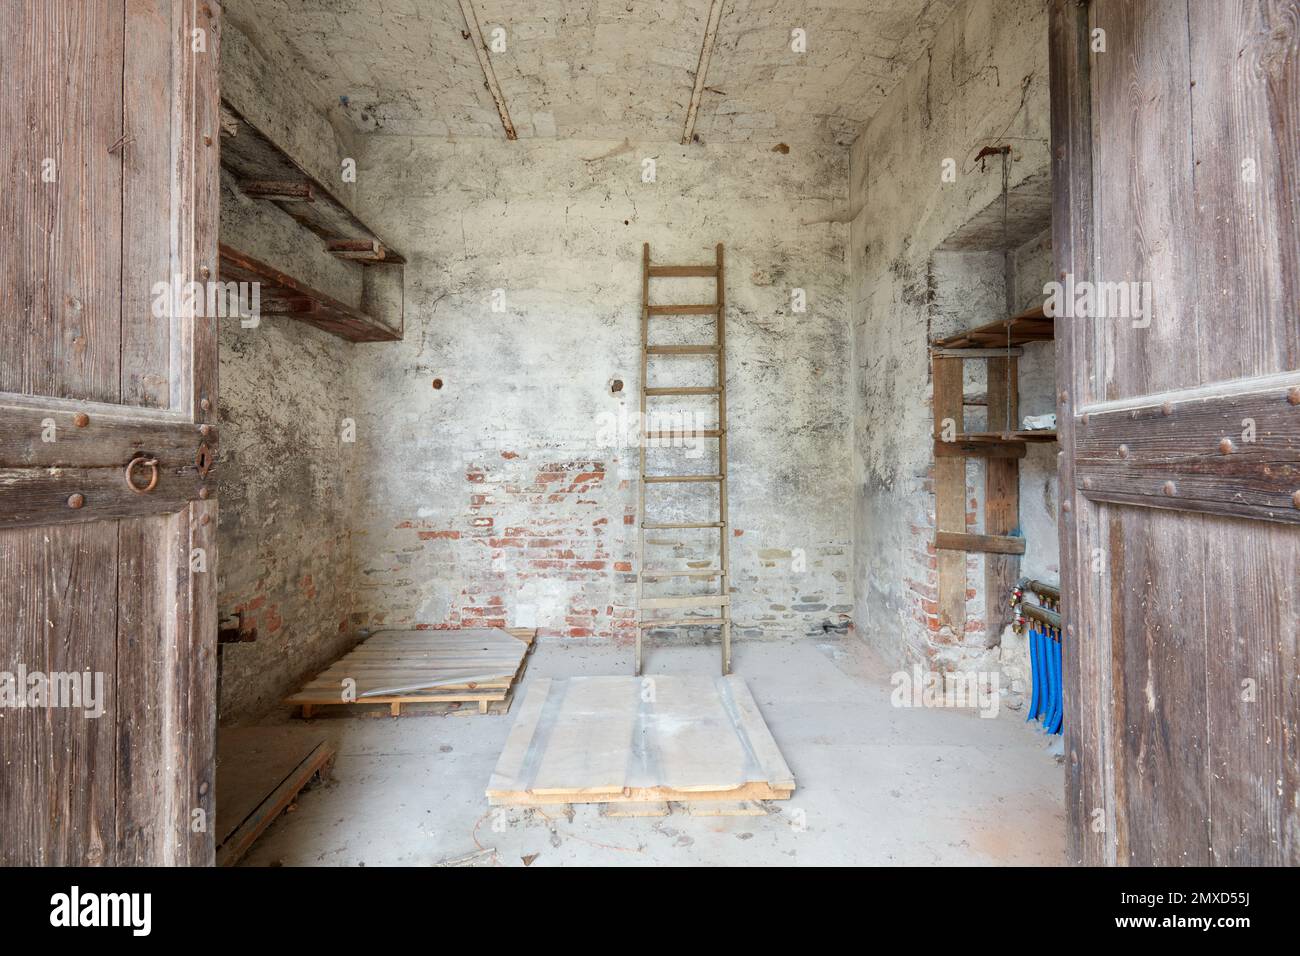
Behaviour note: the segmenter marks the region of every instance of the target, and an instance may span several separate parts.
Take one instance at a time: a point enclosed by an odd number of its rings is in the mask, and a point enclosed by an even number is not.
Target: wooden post
[[[935,457],[935,511],[936,531],[963,533],[967,531],[965,520],[966,459],[958,457]],[[932,361],[933,377],[933,409],[936,441],[942,441],[947,420],[957,435],[963,431],[963,359],[934,357]],[[966,589],[966,557],[963,551],[937,550],[939,624],[952,628],[959,640],[964,628]]]

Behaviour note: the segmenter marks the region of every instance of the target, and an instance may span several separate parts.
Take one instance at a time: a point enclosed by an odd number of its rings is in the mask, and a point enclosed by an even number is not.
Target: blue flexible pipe
[[[1049,734],[1059,734],[1061,728],[1063,713],[1062,651],[1060,640],[1054,640],[1050,649],[1054,674],[1053,681],[1057,689],[1053,711],[1045,723]]]
[[[1033,720],[1036,716],[1040,696],[1040,678],[1038,669],[1039,663],[1038,633],[1036,623],[1030,622],[1027,640],[1030,658],[1031,680],[1031,695],[1026,722]]]

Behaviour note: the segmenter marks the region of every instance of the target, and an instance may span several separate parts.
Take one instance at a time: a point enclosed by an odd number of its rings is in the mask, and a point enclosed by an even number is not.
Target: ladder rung
[[[720,569],[713,569],[709,570],[693,570],[673,571],[655,570],[643,571],[640,576],[645,579],[658,579],[676,577],[692,577],[707,578],[725,576],[725,572]]]
[[[715,345],[651,345],[646,347],[646,354],[678,355],[715,354],[719,352],[719,347]]]
[[[715,386],[711,387],[653,387],[645,388],[644,391],[647,396],[688,395],[721,394],[721,387]]]
[[[645,609],[709,607],[719,607],[729,605],[729,595],[699,595],[692,596],[658,597],[642,598],[640,602],[640,608]]]
[[[653,316],[672,315],[700,315],[717,314],[719,306],[715,303],[699,303],[693,304],[648,305],[648,314]]]
[[[725,528],[725,522],[693,523],[653,523],[643,522],[641,527],[650,530],[692,529]]]
[[[666,277],[717,277],[717,265],[661,265],[649,267],[649,276],[653,278]]]
[[[645,432],[643,437],[648,440],[684,438],[718,438],[722,436],[724,430],[718,429],[702,429],[687,431],[682,430],[654,431]]]
[[[676,619],[650,620],[641,621],[637,623],[638,629],[645,629],[657,627],[688,626],[702,625],[713,626],[724,624],[727,620],[722,617],[689,617]]]
[[[659,475],[657,476],[643,476],[643,480],[647,483],[684,483],[707,482],[720,482],[726,477],[722,475],[679,475],[675,476]]]

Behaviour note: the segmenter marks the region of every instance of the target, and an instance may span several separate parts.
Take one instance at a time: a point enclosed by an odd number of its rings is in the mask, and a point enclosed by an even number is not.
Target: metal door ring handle
[[[143,494],[151,492],[156,486],[158,482],[158,458],[146,458],[141,456],[132,459],[126,467],[125,477],[128,487],[137,494]],[[147,485],[143,487],[138,486],[133,479],[133,472],[137,465],[145,465],[151,469],[150,479]]]

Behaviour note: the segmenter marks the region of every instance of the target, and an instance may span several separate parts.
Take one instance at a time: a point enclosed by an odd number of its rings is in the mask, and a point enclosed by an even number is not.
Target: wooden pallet
[[[743,679],[735,676],[664,675],[651,678],[617,677],[537,678],[530,684],[486,792],[492,805],[525,806],[572,803],[645,803],[790,799],[795,782]]]
[[[405,705],[478,703],[480,713],[488,714],[495,703],[507,710],[513,688],[522,676],[536,633],[535,629],[485,629],[389,631],[374,634],[313,679],[297,693],[285,699],[285,703],[300,708],[303,718],[311,717],[316,707],[331,706],[388,705],[391,716],[400,716]]]

